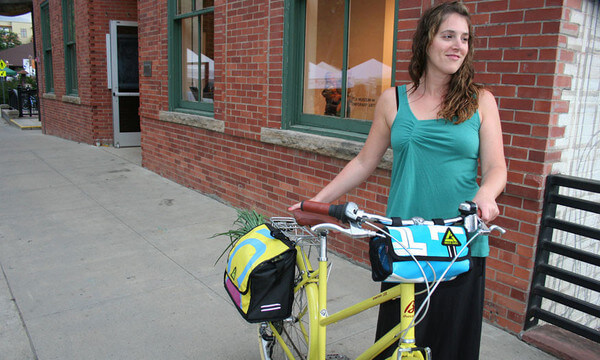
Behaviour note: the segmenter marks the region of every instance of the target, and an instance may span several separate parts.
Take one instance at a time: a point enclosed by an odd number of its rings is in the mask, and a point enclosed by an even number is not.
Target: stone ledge
[[[262,128],[261,133],[261,141],[266,143],[288,147],[346,160],[351,160],[358,154],[365,143],[312,134],[290,130],[286,130],[270,128]],[[392,150],[388,148],[378,167],[384,169],[392,169],[393,155]]]
[[[159,120],[161,121],[168,122],[190,126],[208,130],[223,133],[225,130],[225,125],[224,121],[212,118],[205,116],[176,112],[166,111],[160,111],[159,114]]]
[[[61,100],[64,102],[80,105],[81,103],[81,98],[77,96],[66,95],[62,96]]]
[[[550,324],[545,324],[531,329],[521,334],[522,340],[536,347],[561,359],[570,360],[597,359],[598,354],[600,354],[600,344]]]
[[[2,118],[8,121],[9,121],[13,118],[18,118],[19,114],[18,110],[11,109],[10,107],[3,107],[1,111]]]
[[[42,96],[42,98],[47,99],[56,100],[56,98],[57,98],[55,93],[43,93]]]

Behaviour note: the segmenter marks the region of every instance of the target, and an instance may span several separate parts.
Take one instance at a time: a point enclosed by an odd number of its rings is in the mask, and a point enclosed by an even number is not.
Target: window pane
[[[308,0],[306,6],[305,54],[304,67],[304,86],[303,113],[311,114],[339,116],[341,105],[341,85],[343,61],[344,23],[345,0],[328,1]]]
[[[124,133],[127,132],[141,132],[139,111],[139,96],[118,96],[119,108],[119,131]]]
[[[197,10],[200,10],[205,8],[214,6],[214,0],[178,0],[177,11],[178,14],[183,14]]]
[[[69,93],[77,93],[78,87],[77,68],[76,45],[70,45],[66,48],[68,59],[69,67],[67,70],[69,73],[69,80],[70,82],[68,86]]]
[[[303,113],[309,114],[351,117],[355,119],[373,120],[375,104],[382,91],[391,85],[393,49],[394,11],[395,0],[340,0],[328,1],[308,0],[306,4],[306,18],[304,68]],[[349,3],[349,12],[346,31],[348,38],[344,39],[345,5]],[[345,114],[341,110],[343,93],[347,95]],[[341,89],[344,83],[341,78],[346,74],[345,89]],[[348,57],[344,64],[344,53]],[[345,39],[348,47],[344,49]]]
[[[187,13],[192,11],[193,7],[192,8],[193,2],[195,0],[178,0],[177,12],[178,14],[182,14]]]
[[[198,17],[187,18],[182,20],[181,34],[182,44],[182,77],[181,81],[182,87],[182,100],[194,102],[213,102],[214,78],[214,13],[209,13]],[[201,38],[198,37],[200,32]]]
[[[202,102],[213,102],[214,94],[214,13],[209,13],[201,16],[202,21],[201,34],[202,32],[201,45],[200,77],[202,92]]]
[[[182,93],[183,100],[192,101],[198,101],[198,82],[199,84],[198,55],[199,52],[198,47],[199,43],[198,38],[198,17],[189,18],[183,19],[181,28],[182,58],[182,77],[181,81],[182,87]]]
[[[214,6],[214,0],[196,0],[196,10]]]
[[[357,119],[372,120],[376,102],[381,93],[391,85],[391,76],[393,49],[394,10],[394,0],[352,0],[350,10],[348,49],[347,93],[348,98],[347,105],[349,113],[345,116]]]
[[[139,80],[138,57],[138,47],[137,26],[125,26],[119,25],[117,28],[117,35],[118,71],[118,86],[119,92],[139,92]]]
[[[68,43],[72,43],[75,42],[75,35],[74,12],[74,7],[73,0],[67,0],[66,5],[67,6],[66,13],[66,19],[65,17],[66,25],[66,40],[64,40]]]

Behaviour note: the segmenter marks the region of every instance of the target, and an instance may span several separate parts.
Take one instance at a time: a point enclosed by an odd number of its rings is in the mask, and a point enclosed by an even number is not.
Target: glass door
[[[137,22],[111,20],[110,25],[110,38],[109,42],[110,54],[110,86],[112,90],[114,147],[123,147],[140,146],[141,135],[140,130],[139,103],[139,78]]]

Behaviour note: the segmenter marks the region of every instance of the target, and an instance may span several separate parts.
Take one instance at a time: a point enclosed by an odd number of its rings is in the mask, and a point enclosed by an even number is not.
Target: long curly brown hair
[[[457,72],[452,75],[448,86],[448,90],[442,102],[438,116],[456,124],[463,122],[471,117],[478,108],[478,93],[482,86],[473,82],[474,75],[473,58],[474,50],[473,46],[474,40],[472,23],[469,12],[465,5],[457,1],[439,4],[427,10],[420,19],[415,33],[413,37],[412,50],[412,56],[409,66],[409,74],[413,83],[412,91],[414,92],[419,86],[422,78],[426,71],[427,61],[427,51],[432,40],[437,33],[442,22],[451,14],[455,13],[462,16],[466,19],[469,28],[468,51],[463,63]]]

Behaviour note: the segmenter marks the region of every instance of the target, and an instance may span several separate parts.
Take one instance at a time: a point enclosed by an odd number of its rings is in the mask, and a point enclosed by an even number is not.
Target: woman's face
[[[469,26],[465,17],[455,13],[452,13],[442,22],[437,33],[436,33],[427,50],[427,71],[428,75],[432,75],[437,74],[441,76],[447,76],[456,73],[462,64],[468,52]]]

